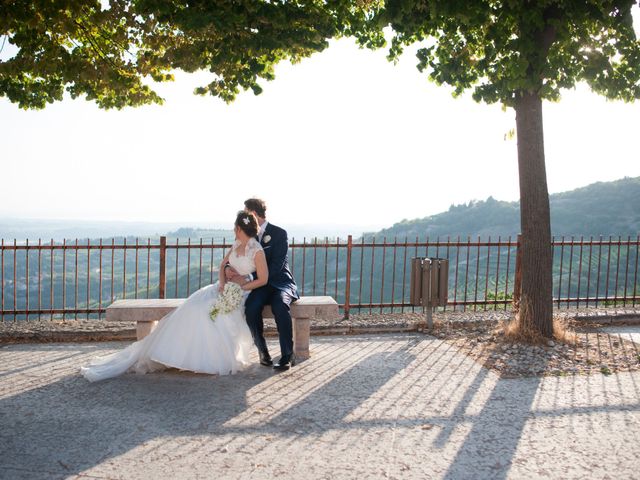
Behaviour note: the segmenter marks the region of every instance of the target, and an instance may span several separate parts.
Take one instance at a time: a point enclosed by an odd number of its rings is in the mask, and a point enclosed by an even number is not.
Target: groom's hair
[[[265,203],[263,200],[256,198],[251,198],[244,201],[245,209],[255,212],[258,216],[262,218],[266,218],[266,210],[267,208]]]
[[[250,237],[255,237],[258,233],[259,228],[257,219],[254,214],[244,211],[239,211],[234,225],[238,227],[246,233]]]

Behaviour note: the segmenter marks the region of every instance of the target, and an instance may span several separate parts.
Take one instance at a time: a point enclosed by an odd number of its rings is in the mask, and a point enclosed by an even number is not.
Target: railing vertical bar
[[[102,317],[102,286],[103,264],[103,241],[101,237],[99,240],[99,266],[98,264],[99,272],[99,285],[98,300],[99,300],[98,304],[100,312],[99,311],[98,317],[99,321]]]
[[[186,295],[187,297],[191,294],[190,287],[190,270],[191,244],[191,240],[192,239],[188,238],[187,249],[187,291]]]
[[[203,239],[201,237],[200,240],[199,261],[198,287],[199,290],[202,286],[202,252],[203,248],[202,247],[203,243]]]
[[[313,270],[312,291],[312,295],[316,295],[316,291],[317,267],[317,237],[314,237],[313,242]]]
[[[4,276],[4,237],[0,241],[0,322],[4,322],[5,296],[4,287],[5,283]]]
[[[301,295],[304,296],[305,292],[305,285],[306,263],[306,237],[303,236],[302,251],[302,291]]]
[[[178,298],[178,263],[179,251],[180,251],[178,247],[179,245],[179,238],[176,238],[175,249],[176,258],[175,263],[175,294],[174,298]]]
[[[569,300],[571,297],[571,289],[572,281],[571,283],[572,271],[573,256],[574,240],[574,236],[571,236],[571,241],[569,255],[569,267],[567,283],[567,297],[566,308],[569,309]]]
[[[459,257],[460,245],[460,237],[458,234],[456,244],[456,261],[455,270],[454,291],[454,305],[457,303],[457,299],[458,279]],[[454,306],[454,311],[456,307]]]
[[[485,305],[484,306],[484,311],[488,310],[487,309],[488,291],[488,284],[490,265],[490,260],[491,240],[491,236],[488,237],[487,250],[487,254],[486,267],[485,278],[484,301]]]
[[[577,289],[576,298],[576,308],[579,308],[580,304],[580,294],[581,284],[582,268],[583,258],[584,236],[580,236],[580,250],[579,254],[578,273]]]
[[[401,297],[403,306],[401,308],[402,313],[404,313],[404,305],[406,297],[406,280],[407,260],[408,240],[407,236],[405,236],[403,252],[403,264],[402,287],[402,295]]]
[[[158,297],[163,300],[166,296],[166,255],[167,251],[166,246],[166,236],[162,235],[164,236],[160,236],[159,255],[159,274]]]
[[[634,278],[633,301],[633,305],[635,308],[636,302],[636,298],[638,295],[637,289],[638,271],[638,266],[639,262],[638,260],[640,252],[640,235],[638,235],[636,239],[636,246],[635,269]]]
[[[497,309],[498,303],[497,304],[498,298],[499,277],[500,261],[501,239],[501,238],[500,234],[498,238],[497,253],[496,275],[495,280],[495,290],[494,295],[496,303],[494,303],[494,311],[498,310]],[[506,302],[506,297],[505,300]]]
[[[66,239],[63,239],[62,252],[62,309],[65,310],[67,305],[66,298],[66,249],[67,251],[66,244]],[[53,305],[51,308],[53,309]]]
[[[324,282],[323,295],[326,296],[327,294],[327,290],[328,268],[328,237],[325,237],[324,254],[325,252],[324,259]]]
[[[601,263],[602,241],[602,236],[600,236],[598,246],[599,244],[598,253],[598,265],[597,270],[596,287],[595,304],[597,308],[599,301],[599,299],[600,276],[601,268]]]
[[[214,242],[214,238],[212,236],[211,240],[210,255],[210,284],[214,283],[213,275],[214,269],[214,251],[213,246]]]
[[[393,266],[392,275],[391,298],[391,313],[395,313],[395,292],[396,270],[397,246],[397,236],[394,236],[393,253]]]
[[[29,300],[30,302],[29,295],[29,241],[30,240],[26,239],[25,244],[25,279],[26,283],[25,300],[26,309],[27,313],[25,318],[28,322],[29,318]]]
[[[90,240],[91,239],[87,238],[87,287],[86,285],[87,293],[87,300],[86,304],[87,312],[87,320],[89,319],[89,315],[90,315],[88,311],[90,307],[90,252]]]
[[[418,246],[419,236],[416,235],[415,239],[414,250],[414,257],[418,257]],[[412,305],[411,307],[411,311],[415,313],[416,307]]]
[[[50,241],[51,254],[50,255],[50,305],[51,307],[50,320],[53,320],[54,298],[54,268],[53,270],[54,262],[54,242],[53,237]],[[64,311],[64,304],[63,309]],[[64,313],[63,318],[64,320]]]
[[[585,306],[587,307],[589,306],[590,292],[590,282],[592,262],[593,246],[593,236],[590,236],[589,251],[589,256],[587,274],[587,292],[585,302]]]
[[[14,323],[17,319],[17,314],[15,313],[17,309],[17,250],[17,239],[14,238],[13,261],[13,311],[14,309],[13,318]]]
[[[480,246],[481,240],[480,236],[478,236],[477,243],[477,252],[475,272],[475,277],[474,300],[474,311],[477,311],[477,304],[478,282],[479,277],[480,259]]]
[[[340,237],[337,237],[336,242],[336,253],[335,270],[334,293],[334,297],[338,302],[338,277],[339,273],[338,269],[339,263],[340,239]]]
[[[78,237],[75,240],[75,246],[74,253],[75,251],[74,260],[74,281],[75,279],[74,288],[74,316],[77,321],[78,299],[78,286],[79,282],[78,273],[78,251],[79,253],[78,244],[79,246]]]
[[[363,234],[361,241],[361,254],[360,259],[359,282],[359,293],[358,304],[361,305],[362,303],[362,285],[364,269],[364,236]],[[359,307],[359,312],[361,312],[361,307]]]
[[[558,291],[557,306],[559,309],[560,305],[561,290],[562,282],[563,261],[564,251],[564,236],[562,236],[561,239],[561,252],[560,263],[559,274]],[[555,237],[552,237],[552,244],[555,244]]]
[[[625,270],[624,296],[624,301],[623,305],[626,306],[627,302],[627,291],[628,283],[629,267],[629,263],[631,244],[631,236],[629,235],[627,239],[626,265]]]
[[[505,282],[505,288],[504,295],[506,300],[508,296],[509,281],[510,267],[511,242],[512,238],[510,234],[509,238],[508,236],[507,245],[508,243],[507,252],[506,277]],[[504,310],[506,311],[508,307],[508,302],[505,301],[504,306]],[[515,290],[512,296],[512,299],[515,299],[516,293]]]
[[[465,278],[464,300],[463,311],[466,311],[467,303],[467,293],[468,277],[469,263],[469,259],[471,244],[470,236],[468,236],[467,245],[466,259]]]
[[[418,247],[419,237],[417,234],[415,240],[414,256],[417,257],[418,257]],[[412,312],[415,312],[415,306],[412,306]]]
[[[111,242],[111,276],[110,289],[111,303],[113,303],[115,299],[115,289],[114,280],[115,276],[114,271],[114,267],[115,245],[115,239],[116,238],[112,237]]]
[[[4,312],[5,306],[5,298],[4,287],[5,283],[4,274],[4,237],[0,241],[0,301],[1,311]],[[0,321],[4,322],[4,313],[0,313]]]
[[[372,314],[373,294],[373,276],[374,264],[375,254],[376,240],[375,235],[372,239],[371,256],[370,278],[369,279],[370,283],[369,300],[369,314]]]
[[[291,245],[290,266],[292,272],[295,272],[295,252],[296,250],[294,246],[295,246],[295,237],[292,237],[290,245]]]
[[[126,299],[126,268],[127,264],[126,260],[127,256],[127,239],[128,238],[124,237],[123,246],[123,280],[122,291],[123,299]]]
[[[615,280],[614,293],[614,302],[616,302],[618,298],[618,284],[619,274],[620,260],[621,240],[621,236],[619,236],[618,239],[618,247],[617,251],[616,270]]]
[[[138,297],[138,280],[139,258],[139,239],[140,238],[136,237],[135,242],[135,272],[134,277],[135,281],[134,288],[134,298],[137,299]]]
[[[608,244],[607,265],[606,277],[605,288],[605,302],[608,300],[609,296],[609,287],[610,269],[612,238],[610,234]]]
[[[42,248],[41,237],[38,240],[38,311],[42,310],[42,300],[41,289],[42,285],[41,258]],[[41,320],[41,311],[38,314],[38,320]]]
[[[386,236],[383,236],[383,240],[382,265],[381,279],[380,298],[380,314],[383,310],[382,304],[384,303],[384,292],[385,272],[386,250]]]
[[[147,246],[147,270],[146,275],[147,279],[146,286],[146,297],[148,300],[150,293],[150,274],[151,246],[151,242],[150,237],[148,237]]]
[[[345,304],[344,309],[345,315],[345,319],[349,319],[350,307],[351,281],[352,259],[352,250],[353,244],[352,239],[352,235],[348,235],[347,240],[347,264],[346,269],[345,292]]]
[[[448,264],[450,264],[450,237],[448,234],[447,239],[446,257],[448,261]],[[446,311],[448,301],[443,307],[443,311]],[[447,286],[447,292],[448,290],[448,284]]]

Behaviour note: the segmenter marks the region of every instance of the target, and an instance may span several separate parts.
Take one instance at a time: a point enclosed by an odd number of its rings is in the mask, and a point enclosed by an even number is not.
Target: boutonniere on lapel
[[[265,243],[265,244],[270,242],[271,238],[271,236],[269,235],[265,235],[263,238],[263,243]]]

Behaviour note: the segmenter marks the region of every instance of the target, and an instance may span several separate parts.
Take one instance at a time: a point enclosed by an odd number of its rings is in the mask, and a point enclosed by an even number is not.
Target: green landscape
[[[449,259],[449,300],[472,307],[493,300],[510,300],[513,288],[519,215],[517,203],[488,199],[450,207],[447,212],[419,219],[403,220],[386,229],[354,238],[351,252],[350,305],[365,305],[365,311],[391,304],[408,303],[410,259],[414,257],[436,257]],[[142,238],[124,236],[54,242],[53,257],[50,249],[32,249],[2,249],[0,275],[2,282],[0,297],[5,320],[15,318],[7,311],[28,309],[102,309],[118,298],[157,298],[159,294],[159,234]],[[638,234],[640,230],[640,178],[626,178],[611,182],[602,182],[551,196],[551,216],[556,245],[554,249],[554,297],[559,298],[606,298],[606,302],[617,303],[617,297],[638,297]],[[184,297],[217,279],[218,265],[232,240],[232,231],[188,226],[166,232],[166,297]],[[347,279],[347,241],[339,238],[316,238],[292,245],[290,259],[301,292],[305,295],[331,295],[344,305]],[[581,246],[568,243],[572,239],[585,241]],[[3,239],[5,246],[14,244],[12,240]],[[498,303],[495,308],[505,308],[507,303]],[[496,244],[510,240],[512,245]],[[39,242],[30,240],[31,247]]]

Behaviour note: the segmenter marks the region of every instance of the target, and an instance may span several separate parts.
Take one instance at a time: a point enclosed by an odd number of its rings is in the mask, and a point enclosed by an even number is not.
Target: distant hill
[[[636,236],[640,231],[640,177],[626,178],[610,182],[598,182],[585,187],[566,192],[551,195],[550,199],[552,234],[556,236],[568,235],[587,236],[629,235]],[[483,201],[472,201],[466,204],[450,206],[449,211],[420,219],[404,220],[378,232],[368,234],[365,236],[409,238],[431,238],[452,236],[491,237],[515,235],[520,231],[519,202],[504,202],[491,197]]]

